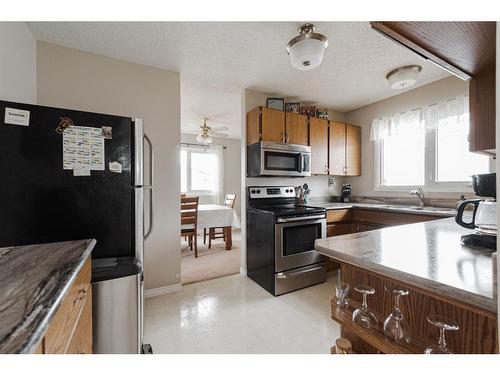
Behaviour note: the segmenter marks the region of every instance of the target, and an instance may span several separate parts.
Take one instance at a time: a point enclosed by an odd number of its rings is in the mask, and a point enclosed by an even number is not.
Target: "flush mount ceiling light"
[[[406,65],[393,70],[386,75],[386,79],[387,79],[392,89],[403,89],[411,86],[415,84],[417,80],[419,74],[422,69],[420,65]]]
[[[295,37],[288,43],[286,48],[290,58],[291,65],[295,68],[301,70],[310,70],[315,68],[320,65],[323,59],[325,51],[328,45],[328,39],[323,35],[315,32],[315,25],[308,23],[306,23],[299,28],[299,35]]]

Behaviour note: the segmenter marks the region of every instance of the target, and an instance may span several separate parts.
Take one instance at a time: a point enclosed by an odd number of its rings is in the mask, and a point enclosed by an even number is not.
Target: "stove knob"
[[[259,188],[256,192],[257,192],[259,195],[261,191],[260,190]]]
[[[250,193],[255,194],[256,192],[256,190],[254,189],[250,191],[252,192]]]

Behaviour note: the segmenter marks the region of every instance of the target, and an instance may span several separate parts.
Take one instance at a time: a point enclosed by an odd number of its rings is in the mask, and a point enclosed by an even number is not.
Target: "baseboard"
[[[247,269],[242,267],[240,267],[240,275],[243,276],[247,276]]]
[[[182,283],[177,283],[179,284],[174,284],[162,287],[149,289],[145,290],[144,294],[145,298],[149,298],[158,296],[166,294],[174,293],[182,290]]]

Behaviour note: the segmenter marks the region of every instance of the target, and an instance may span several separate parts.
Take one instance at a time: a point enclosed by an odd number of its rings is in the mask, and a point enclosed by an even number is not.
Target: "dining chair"
[[[224,227],[211,227],[213,228],[209,228],[208,232],[209,242],[208,247],[210,250],[211,246],[211,240],[214,239],[223,239],[223,241],[226,241]],[[224,202],[224,206],[233,209],[234,207],[235,202],[236,198],[236,194],[226,194],[225,197]],[[205,244],[206,243],[206,239],[207,233],[206,228],[204,228],[204,239],[203,243]]]
[[[198,257],[197,240],[197,227],[198,213],[199,197],[181,197],[181,237],[187,237],[188,239],[190,249],[193,250],[193,246],[194,248],[195,259]]]

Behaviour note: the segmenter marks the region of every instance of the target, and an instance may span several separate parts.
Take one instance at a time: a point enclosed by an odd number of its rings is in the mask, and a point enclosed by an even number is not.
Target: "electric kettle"
[[[496,214],[496,201],[493,199],[473,199],[461,202],[457,209],[455,220],[458,224],[466,228],[474,229],[477,234],[493,235],[497,235]],[[463,217],[464,211],[469,205],[473,205],[472,220],[466,222]]]
[[[461,201],[457,208],[457,213],[455,219],[456,223],[466,228],[474,230],[474,233],[465,235],[461,238],[463,244],[468,245],[473,245],[496,250],[497,221],[496,212],[496,173],[476,175],[472,176],[472,184],[475,194],[480,198]],[[464,221],[464,213],[466,208],[471,206],[473,209],[470,221]]]

